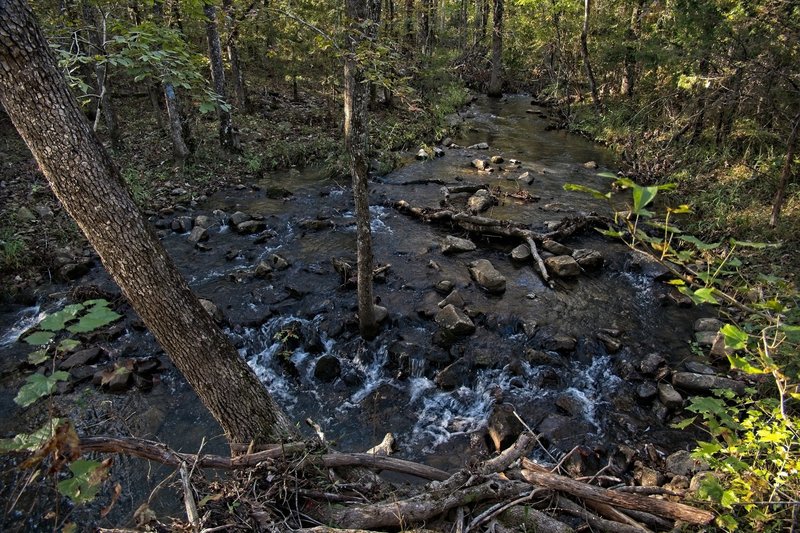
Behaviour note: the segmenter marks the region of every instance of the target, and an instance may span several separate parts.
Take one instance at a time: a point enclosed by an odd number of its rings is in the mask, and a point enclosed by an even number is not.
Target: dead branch
[[[694,524],[708,524],[714,517],[713,513],[683,504],[605,489],[579,482],[567,477],[545,472],[530,470],[526,468],[522,472],[523,477],[532,484],[558,490],[580,498],[587,499],[619,507],[625,509],[631,509],[649,512],[658,516],[679,520]],[[523,461],[524,467],[527,462]]]
[[[560,509],[580,517],[594,530],[603,531],[610,533],[643,533],[642,529],[617,522],[604,519],[597,516],[565,497],[558,497],[557,504]]]
[[[652,531],[630,517],[620,511],[609,505],[591,500],[586,500],[586,505],[601,515],[613,521],[628,525],[632,527],[637,528],[643,533],[652,533]]]
[[[483,474],[487,474],[500,472],[504,470],[512,463],[521,457],[526,455],[531,452],[538,439],[536,435],[526,432],[520,435],[512,446],[505,450],[497,456],[486,461],[479,467],[479,472]]]

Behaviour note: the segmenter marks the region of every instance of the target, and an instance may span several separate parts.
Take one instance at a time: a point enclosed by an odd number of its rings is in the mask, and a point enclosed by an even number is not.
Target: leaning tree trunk
[[[379,16],[380,0],[346,0],[346,10],[352,30],[348,35],[348,52],[346,56],[344,68],[344,133],[352,181],[357,227],[357,290],[359,326],[362,337],[369,339],[374,338],[378,330],[374,307],[372,269],[373,260],[368,191],[368,104],[369,96],[363,67],[356,57],[356,51],[360,43],[365,39],[375,39],[377,32],[377,21]]]
[[[206,20],[206,31],[209,49],[209,56],[213,86],[219,98],[226,100],[225,79],[221,50],[221,46],[218,28],[216,20],[216,8],[213,4],[205,3],[203,9]],[[233,125],[231,113],[227,106],[218,103],[216,107],[219,124],[219,136],[222,147],[231,152],[236,153],[241,152],[241,146],[238,134]]]
[[[798,136],[798,130],[800,130],[800,111],[793,120],[791,133],[787,142],[787,152],[785,158],[780,180],[773,200],[773,204],[770,222],[770,226],[776,227],[785,198],[785,192],[792,174],[792,168],[795,156],[796,147]]]
[[[231,442],[272,442],[293,436],[292,426],[256,376],[198,301],[129,195],[116,167],[94,133],[71,93],[51,54],[31,10],[23,0],[0,0],[0,99],[16,128],[32,152],[55,194],[94,247],[110,275],[114,278],[135,310],[220,424]]]
[[[493,5],[493,23],[492,46],[492,63],[490,81],[488,91],[488,96],[493,97],[498,97],[502,96],[502,79],[501,75],[502,69],[503,24],[504,0],[494,0]]]
[[[584,0],[584,14],[582,30],[580,35],[581,53],[594,105],[599,108],[600,106],[600,100],[598,94],[596,82],[589,58],[588,44],[589,20],[591,9],[591,0]]]

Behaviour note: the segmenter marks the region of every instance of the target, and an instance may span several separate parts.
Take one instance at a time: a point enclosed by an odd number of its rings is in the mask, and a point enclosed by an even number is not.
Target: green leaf
[[[50,376],[46,376],[36,373],[29,376],[26,380],[26,384],[22,386],[14,399],[15,402],[22,407],[26,407],[34,403],[41,398],[50,394],[55,388],[57,381],[65,381],[69,379],[69,373],[62,371],[57,371]]]
[[[604,172],[600,172],[596,173],[597,176],[612,179],[617,179],[618,177],[617,175],[611,172],[607,171],[602,171]]]
[[[54,418],[45,423],[40,429],[28,434],[19,434],[10,439],[0,439],[0,453],[6,453],[14,451],[34,451],[38,449],[53,436],[55,430],[61,423],[64,419]]]
[[[37,331],[29,335],[24,338],[24,342],[33,346],[39,346],[48,344],[54,337],[55,333],[48,331]]]
[[[677,429],[682,430],[694,423],[696,419],[696,417],[692,417],[683,420],[679,422],[673,424],[672,423],[670,427]]]
[[[611,193],[602,193],[597,190],[583,185],[567,183],[563,185],[563,189],[567,191],[571,191],[587,193],[594,197],[598,199],[607,199],[611,197]]]
[[[101,462],[88,460],[77,460],[71,463],[69,467],[73,474],[73,477],[59,482],[57,486],[59,491],[62,495],[67,496],[77,504],[85,503],[94,499],[98,492],[103,479],[102,470],[107,470],[108,467]]]
[[[764,374],[766,370],[755,367],[750,364],[747,360],[742,357],[732,354],[730,354],[727,356],[730,363],[732,369],[740,370],[748,374]]]
[[[789,341],[795,343],[800,342],[800,326],[783,324],[779,327],[784,333]]]
[[[216,104],[212,102],[204,102],[202,103],[201,103],[198,109],[201,114],[206,114],[212,112],[216,110]]]
[[[28,362],[33,365],[37,365],[49,359],[49,355],[46,350],[41,350],[41,349],[30,353],[27,358]]]
[[[731,239],[731,243],[738,246],[756,249],[778,248],[782,245],[780,244],[766,243],[760,242],[740,241],[735,239]]]
[[[57,351],[63,353],[71,351],[81,345],[80,341],[73,339],[63,339],[57,347]]]
[[[659,187],[657,186],[647,186],[649,187],[634,186],[632,195],[634,203],[633,208],[633,212],[636,214],[642,214],[644,208],[652,202],[658,193]]]
[[[712,287],[706,287],[698,289],[694,292],[695,296],[699,299],[700,303],[706,303],[714,305],[719,305],[719,301],[714,297],[715,289]]]
[[[689,243],[694,245],[698,250],[705,251],[714,249],[720,246],[721,243],[705,243],[697,238],[693,236],[689,235],[682,235],[678,237],[681,241]]]
[[[597,228],[595,228],[598,232],[605,236],[607,236],[613,238],[619,238],[623,237],[624,233],[619,231],[608,229],[609,230],[604,230]]]
[[[123,316],[104,306],[96,305],[91,308],[89,312],[80,318],[79,322],[67,328],[67,331],[74,333],[83,333],[90,332],[107,325],[117,320]]]
[[[83,304],[78,303],[67,306],[61,310],[48,316],[39,323],[37,327],[40,329],[56,332],[64,329],[66,323],[72,320],[85,308]]]
[[[736,326],[731,324],[725,324],[720,330],[720,332],[724,337],[726,347],[735,350],[741,350],[746,348],[748,338],[748,334]]]

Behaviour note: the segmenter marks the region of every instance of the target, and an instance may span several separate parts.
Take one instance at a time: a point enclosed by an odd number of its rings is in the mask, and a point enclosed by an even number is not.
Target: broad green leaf
[[[63,339],[59,344],[56,350],[63,353],[71,351],[80,346],[81,342],[75,339]]]
[[[736,495],[732,490],[724,490],[719,502],[723,507],[727,508],[731,508],[733,504],[738,503],[740,499]]]
[[[714,296],[715,289],[712,287],[704,287],[694,291],[694,295],[699,303],[706,303],[714,305],[719,305],[718,300]]]
[[[34,451],[38,449],[53,436],[55,430],[61,423],[64,419],[54,418],[46,422],[40,429],[28,434],[19,434],[10,439],[0,439],[0,453],[5,453],[13,451]]]
[[[106,307],[110,305],[110,301],[109,303],[106,299],[99,298],[101,299],[94,299],[83,302],[83,305],[87,308],[91,307],[98,306]]]
[[[732,369],[740,370],[748,374],[762,374],[766,372],[765,370],[752,366],[751,363],[742,357],[732,354],[730,354],[727,356],[730,363]]]
[[[731,324],[725,324],[720,330],[724,337],[726,347],[735,350],[741,350],[746,348],[748,338],[748,334],[736,326]]]
[[[22,407],[26,407],[34,403],[39,399],[52,393],[58,381],[65,381],[69,379],[69,373],[62,371],[57,371],[50,376],[46,376],[36,373],[29,376],[26,380],[26,384],[22,386],[14,399],[15,402]]]
[[[67,328],[67,331],[74,333],[83,333],[90,332],[107,325],[117,320],[123,316],[104,306],[93,306],[89,312],[81,317],[78,323]]]
[[[646,187],[634,186],[632,195],[634,203],[633,208],[633,212],[637,214],[643,214],[642,210],[653,201],[657,194],[659,189],[657,186],[650,186]]]
[[[564,184],[563,189],[567,191],[571,191],[587,193],[598,199],[606,199],[610,198],[611,194],[609,193],[602,193],[597,190],[583,185],[567,183],[568,184]]]
[[[699,397],[693,397],[690,404],[686,409],[699,414],[711,414],[717,416],[719,416],[726,412],[726,406],[723,400],[713,397],[697,396]]]
[[[693,236],[689,235],[682,235],[678,237],[681,241],[686,242],[692,244],[699,250],[705,251],[714,249],[720,246],[721,243],[705,243],[697,238]]]
[[[66,323],[72,320],[85,308],[83,304],[73,304],[67,306],[61,310],[48,316],[39,323],[37,327],[40,329],[56,332],[64,329]]]
[[[37,365],[49,359],[49,355],[46,350],[41,349],[30,353],[27,358],[28,362],[33,365]]]
[[[33,346],[39,346],[48,344],[54,337],[55,333],[48,331],[37,331],[29,335],[24,338],[24,342]]]
[[[77,504],[81,504],[91,501],[97,494],[101,484],[105,477],[104,474],[108,470],[108,466],[98,461],[84,460],[76,460],[71,463],[69,467],[73,474],[73,477],[59,482],[57,486],[59,491],[62,495],[67,496]]]

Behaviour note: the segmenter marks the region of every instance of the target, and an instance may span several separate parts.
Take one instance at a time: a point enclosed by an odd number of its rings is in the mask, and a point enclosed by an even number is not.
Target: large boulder
[[[549,257],[544,260],[545,265],[548,271],[555,276],[563,278],[570,277],[575,277],[581,274],[581,268],[577,261],[573,257],[566,255],[557,256]]]
[[[472,251],[476,249],[476,245],[470,240],[452,236],[447,236],[442,243],[442,253],[447,254],[451,254]]]
[[[481,287],[488,292],[494,294],[502,294],[506,289],[506,278],[498,271],[494,267],[491,262],[485,259],[479,259],[469,264],[469,271],[472,278]]]
[[[314,372],[315,378],[323,382],[331,382],[341,374],[341,362],[334,356],[329,354],[323,356],[317,361]]]
[[[437,313],[434,320],[444,333],[450,336],[463,336],[472,334],[475,330],[475,326],[471,319],[462,311],[451,304],[448,304]]]
[[[237,211],[230,216],[229,221],[230,225],[237,226],[245,222],[251,220],[251,216],[241,211]]]

